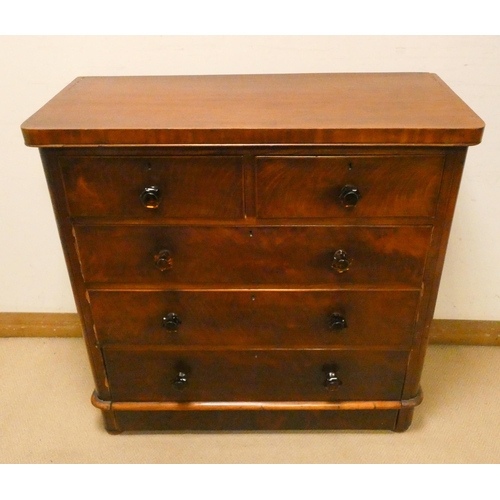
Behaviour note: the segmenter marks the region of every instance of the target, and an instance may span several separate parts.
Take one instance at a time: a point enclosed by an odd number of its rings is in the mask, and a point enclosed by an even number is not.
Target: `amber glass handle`
[[[183,371],[179,371],[172,381],[172,384],[174,388],[180,391],[180,390],[184,390],[188,385],[188,380],[187,373]]]
[[[149,186],[144,189],[140,196],[140,199],[144,207],[150,209],[157,209],[160,203],[161,199],[160,191],[157,186]]]
[[[170,270],[173,266],[173,259],[170,251],[165,249],[157,253],[154,257],[155,264],[158,269],[163,272]]]
[[[345,317],[339,313],[334,313],[330,316],[329,321],[329,326],[331,330],[341,330],[347,328],[347,323]]]
[[[180,319],[177,314],[173,313],[167,313],[162,319],[162,327],[164,328],[168,331],[173,333],[177,333],[179,325],[182,323]]]
[[[336,390],[342,384],[341,380],[337,376],[336,372],[331,370],[332,371],[328,371],[327,370],[325,379],[324,384],[323,384],[326,389],[330,391]]]
[[[339,198],[343,206],[347,208],[355,207],[361,197],[361,195],[357,187],[350,185],[346,185],[342,187]]]
[[[344,250],[338,249],[340,250],[335,251],[333,256],[333,260],[331,265],[332,269],[333,269],[339,273],[343,273],[349,270],[352,263],[352,259],[350,259]]]

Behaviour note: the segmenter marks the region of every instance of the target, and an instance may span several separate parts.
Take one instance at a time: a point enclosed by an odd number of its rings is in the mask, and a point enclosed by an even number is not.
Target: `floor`
[[[157,463],[161,464],[186,463],[355,463],[500,463],[500,371],[500,347],[434,345],[429,347],[422,382],[424,402],[417,408],[412,426],[406,433],[378,432],[317,431],[313,432],[158,433],[109,435],[103,429],[100,413],[89,403],[93,385],[82,338],[2,338],[0,345],[0,463]]]

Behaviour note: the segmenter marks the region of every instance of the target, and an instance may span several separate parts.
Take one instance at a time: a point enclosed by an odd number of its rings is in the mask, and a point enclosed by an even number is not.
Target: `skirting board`
[[[83,335],[77,313],[0,313],[0,337],[79,337]],[[462,320],[449,320],[437,319],[432,322],[430,337],[430,343],[437,344],[477,345],[492,346],[500,346],[500,321]]]

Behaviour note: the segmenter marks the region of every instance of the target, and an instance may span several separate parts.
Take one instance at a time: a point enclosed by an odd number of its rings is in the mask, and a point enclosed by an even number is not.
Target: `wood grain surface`
[[[161,217],[177,218],[226,219],[234,219],[243,218],[243,176],[241,156],[172,157],[168,156],[136,158],[102,156],[97,158],[85,157],[61,158],[60,163],[66,190],[70,215],[75,216],[140,217],[155,220]],[[158,187],[159,204],[157,208],[149,209],[141,204],[140,196],[144,189],[153,186]]]
[[[427,251],[431,236],[431,226],[336,226],[318,227],[286,226],[280,227],[138,226],[81,226],[74,227],[83,276],[87,283],[134,284],[141,286],[153,285],[167,288],[183,284],[217,286],[221,284],[257,288],[262,285],[327,285],[331,287],[354,285],[376,285],[384,287],[420,288]],[[341,248],[353,263],[348,271],[340,273],[332,269],[334,253]],[[162,272],[155,266],[155,257],[166,248],[172,255],[172,269]]]
[[[444,156],[422,154],[413,156],[398,155],[321,157],[315,156],[308,157],[290,156],[260,157],[256,159],[256,190],[257,216],[264,219],[275,218],[305,218],[338,217],[354,219],[361,217],[433,217],[436,209],[444,163]],[[360,198],[354,207],[345,207],[339,200],[343,186],[353,186],[360,192]]]
[[[21,125],[26,145],[39,147],[79,145],[241,144],[387,144],[466,145],[477,144],[481,140],[484,123],[437,75],[426,73],[360,73],[344,74],[331,74],[110,77],[79,77]]]
[[[262,349],[228,350],[223,348],[173,349],[160,346],[154,348],[134,346],[111,346],[103,349],[113,402],[124,401],[170,401],[175,402],[204,401],[309,401],[396,400],[400,398],[404,379],[408,353],[401,351],[354,349]],[[340,385],[328,391],[324,382],[330,369],[339,377]],[[181,390],[173,383],[180,372],[184,373],[187,381]]]
[[[420,295],[419,291],[347,291],[343,290],[275,291],[195,291],[166,291],[162,292],[114,291],[90,290],[89,297],[99,341],[102,345],[113,343],[209,346],[214,345],[237,346],[294,346],[298,347],[329,346],[389,346],[410,348],[414,330],[416,310]],[[169,313],[175,313],[181,322],[174,333],[162,326],[162,318]],[[345,319],[346,328],[332,329],[330,322],[333,313],[341,315]]]

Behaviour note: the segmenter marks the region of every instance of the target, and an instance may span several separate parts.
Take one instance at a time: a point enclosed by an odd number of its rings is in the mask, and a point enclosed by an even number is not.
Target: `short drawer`
[[[158,292],[152,291],[136,292],[94,290],[89,292],[92,314],[100,343],[105,345],[121,343],[138,344],[226,346],[267,346],[271,347],[294,346],[391,346],[410,348],[412,340],[415,319],[420,293],[416,291],[250,291],[245,290],[225,291],[174,291]]]
[[[243,214],[243,189],[241,159],[236,156],[184,156],[180,157],[147,157],[143,158],[119,157],[63,157],[59,161],[65,185],[69,210],[72,216],[79,216],[147,218],[201,218],[234,219],[241,218]]]
[[[111,349],[104,349],[105,362],[113,401],[310,401],[399,400],[401,396],[408,355],[406,351],[332,350],[313,349],[299,350],[278,349],[274,350],[253,349],[249,350],[171,350]]]
[[[409,156],[392,156],[309,157],[259,157],[256,161],[256,193],[257,215],[261,218],[384,217],[432,217],[435,213],[439,194],[444,163],[444,155],[415,155]]]
[[[75,226],[75,232],[84,280],[91,283],[127,283],[169,286],[176,284],[243,285],[284,284],[338,286],[367,284],[368,285],[420,287],[432,226],[371,226],[248,227],[126,226]]]

